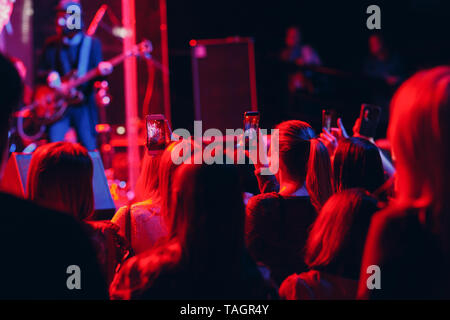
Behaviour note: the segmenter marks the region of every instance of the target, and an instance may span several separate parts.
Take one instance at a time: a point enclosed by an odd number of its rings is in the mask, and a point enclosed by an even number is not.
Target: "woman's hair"
[[[373,193],[384,184],[384,173],[381,159],[378,148],[366,139],[355,137],[344,140],[340,142],[336,150],[333,163],[334,183],[335,192],[339,192],[351,188],[361,188]]]
[[[298,182],[299,187],[305,184],[309,193],[312,203],[319,211],[321,207],[332,194],[331,177],[331,169],[330,158],[327,149],[322,142],[315,138],[315,134],[311,126],[304,122],[297,120],[284,121],[276,127],[279,131],[279,146],[280,168],[286,170],[286,173],[292,181]]]
[[[244,229],[245,213],[238,169],[234,165],[218,164],[206,165],[184,164],[177,170],[174,180],[171,211],[167,218],[169,239],[174,240],[180,244],[183,255],[196,270],[201,269],[207,272],[221,270],[225,266],[238,267],[244,248]]]
[[[161,155],[150,155],[146,152],[145,152],[142,163],[140,174],[136,184],[136,201],[145,201],[151,199],[153,204],[160,204],[159,185],[159,167]]]
[[[364,190],[360,189],[349,189],[335,194],[326,202],[311,229],[307,242],[305,250],[305,261],[308,266],[313,269],[324,270],[334,274],[354,279],[358,279],[360,271],[360,266],[367,232],[369,228],[372,215],[377,211],[377,201],[373,198],[368,196]]]
[[[88,218],[93,213],[94,207],[94,199],[92,182],[93,174],[93,166],[92,161],[86,149],[80,145],[66,142],[57,142],[44,145],[40,147],[34,152],[29,167],[27,182],[27,190],[28,198],[40,205],[64,212],[68,213],[81,220]]]
[[[402,204],[408,206],[418,206],[431,208],[433,214],[432,223],[435,230],[442,237],[442,242],[446,248],[447,252],[450,252],[450,207],[449,203],[450,195],[450,171],[449,167],[450,159],[450,67],[441,67],[419,72],[403,83],[394,96],[391,103],[391,112],[388,133],[392,146],[394,159],[396,164],[397,186],[397,200]]]

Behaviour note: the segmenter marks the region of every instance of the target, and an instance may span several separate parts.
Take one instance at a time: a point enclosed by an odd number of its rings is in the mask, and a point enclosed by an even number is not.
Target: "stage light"
[[[124,135],[126,131],[125,128],[126,127],[120,126],[118,127],[117,127],[116,131],[118,135]]]

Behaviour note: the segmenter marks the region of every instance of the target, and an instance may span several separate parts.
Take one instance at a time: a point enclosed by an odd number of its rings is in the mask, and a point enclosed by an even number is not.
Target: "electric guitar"
[[[77,89],[79,86],[94,79],[102,74],[99,67],[89,70],[85,75],[78,77],[72,72],[63,78],[61,86],[54,88],[47,85],[38,86],[35,90],[34,101],[31,105],[26,106],[21,110],[32,114],[32,117],[42,125],[48,125],[53,123],[62,118],[70,105],[75,105],[81,102],[84,98],[83,94]],[[131,49],[107,61],[113,68],[129,57],[139,56],[149,57],[153,49],[150,40],[145,40],[138,44]]]

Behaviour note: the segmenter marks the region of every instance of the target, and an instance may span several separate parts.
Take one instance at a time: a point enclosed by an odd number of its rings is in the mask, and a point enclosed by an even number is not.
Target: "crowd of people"
[[[448,165],[450,158],[450,68],[443,66],[418,72],[400,86],[391,102],[388,135],[390,143],[389,157],[371,138],[359,134],[357,122],[350,137],[339,120],[338,127],[317,134],[309,124],[300,120],[284,121],[276,127],[279,131],[279,171],[270,176],[260,174],[264,163],[250,158],[253,167],[230,164],[208,164],[176,163],[172,161],[172,151],[187,149],[174,147],[184,144],[194,152],[199,152],[195,142],[187,140],[172,142],[158,155],[144,154],[135,202],[119,209],[110,221],[92,221],[94,199],[92,186],[93,166],[87,150],[79,144],[56,142],[39,147],[33,154],[28,171],[26,200],[0,192],[2,230],[0,234],[3,262],[0,266],[0,298],[115,299],[358,299],[450,298],[450,277],[446,272],[450,262],[450,210],[446,201],[450,180]],[[5,56],[0,56],[0,128],[1,174],[7,161],[10,118],[20,103],[23,89],[22,81],[14,65]],[[81,284],[75,288],[68,285],[71,266],[81,269]],[[371,286],[373,265],[380,272],[381,286]],[[249,176],[247,168],[258,187],[257,192],[245,183]]]

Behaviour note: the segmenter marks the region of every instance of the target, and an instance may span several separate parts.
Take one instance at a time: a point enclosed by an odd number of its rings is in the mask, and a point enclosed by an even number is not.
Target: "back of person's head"
[[[239,267],[244,247],[244,226],[245,214],[238,170],[234,165],[218,164],[206,165],[184,164],[177,170],[174,180],[174,190],[172,196],[173,205],[168,220],[169,237],[177,240],[180,244],[188,261],[198,268],[211,272],[228,268],[230,273],[233,267]]]
[[[391,112],[388,133],[392,146],[397,172],[397,199],[406,206],[424,206],[431,207],[434,215],[434,226],[440,233],[448,238],[444,243],[448,246],[450,239],[450,207],[449,203],[450,175],[450,67],[438,67],[428,70],[419,72],[403,83],[396,93],[391,103]]]
[[[297,120],[284,121],[276,127],[279,131],[279,150],[280,170],[284,178],[288,178],[292,182],[296,182],[300,188],[305,182],[312,201],[316,208],[320,208],[332,193],[331,180],[331,167],[329,154],[322,142],[315,138],[315,133],[311,126],[305,122]]]
[[[82,145],[65,142],[56,142],[41,146],[34,153],[31,160],[28,173],[27,184],[27,193],[29,199],[43,206],[71,214],[80,220],[86,219],[93,213],[94,205],[94,199],[92,182],[93,174],[93,166],[92,161],[87,151]]]
[[[353,137],[340,142],[336,150],[333,163],[334,181],[334,186],[336,193],[346,189],[355,188],[361,188],[373,193],[384,184],[384,173],[381,159],[378,148],[372,143],[364,138]]]
[[[145,153],[142,162],[140,174],[136,183],[136,201],[144,201],[151,200],[153,205],[154,204],[158,205],[160,203],[159,188],[159,167],[161,155],[150,155],[147,153]]]
[[[311,229],[307,242],[305,250],[305,262],[311,269],[322,270],[337,275],[353,279],[358,279],[360,271],[360,267],[366,236],[369,228],[372,215],[377,211],[377,201],[371,197],[362,189],[350,189],[335,194],[326,202]]]
[[[5,164],[8,150],[8,133],[10,125],[11,116],[14,110],[19,107],[23,92],[23,85],[22,80],[17,70],[12,62],[6,57],[0,53],[0,75],[1,73],[0,82],[0,177],[1,179],[3,165]]]

